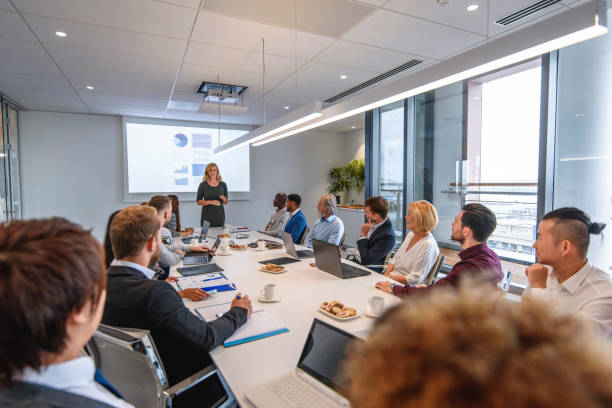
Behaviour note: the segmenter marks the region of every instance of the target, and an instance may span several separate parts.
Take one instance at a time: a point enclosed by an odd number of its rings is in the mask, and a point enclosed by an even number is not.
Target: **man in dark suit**
[[[307,224],[306,218],[301,210],[300,211],[301,197],[297,194],[290,194],[287,198],[287,210],[291,215],[291,216],[285,227],[284,231],[290,233],[295,244],[296,243],[300,243],[303,237]]]
[[[395,234],[391,222],[387,216],[389,209],[387,201],[382,197],[369,197],[365,203],[365,214],[368,221],[361,226],[361,235],[357,242],[359,254],[359,260],[362,265],[382,265],[387,255],[393,248],[395,244]],[[383,268],[371,268],[379,273],[383,272]]]
[[[170,384],[174,384],[209,365],[211,361],[208,353],[223,342],[245,323],[252,310],[248,296],[240,297],[239,293],[234,299],[229,310],[219,319],[209,322],[200,319],[185,307],[178,293],[167,282],[151,279],[154,272],[147,267],[157,262],[161,249],[161,226],[156,210],[149,206],[133,206],[121,210],[114,218],[111,225],[110,237],[114,253],[116,257],[107,272],[107,300],[102,320],[103,324],[149,330],[154,340],[169,378]]]

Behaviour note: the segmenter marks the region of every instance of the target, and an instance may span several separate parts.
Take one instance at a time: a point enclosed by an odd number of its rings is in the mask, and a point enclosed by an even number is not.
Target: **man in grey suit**
[[[110,235],[113,251],[116,257],[107,272],[107,300],[102,320],[104,324],[150,330],[169,378],[170,384],[174,384],[208,366],[211,362],[208,352],[221,344],[245,323],[252,310],[251,303],[248,296],[241,297],[239,293],[234,299],[229,310],[219,319],[209,322],[200,319],[185,307],[178,293],[167,282],[151,279],[154,273],[149,267],[157,261],[161,250],[161,224],[154,208],[147,206],[133,206],[121,210],[112,221]]]

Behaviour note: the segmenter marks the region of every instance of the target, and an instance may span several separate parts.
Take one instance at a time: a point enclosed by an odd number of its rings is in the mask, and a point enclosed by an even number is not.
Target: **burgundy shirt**
[[[461,260],[455,264],[448,275],[431,286],[420,288],[408,286],[396,285],[393,289],[393,294],[401,297],[413,293],[422,293],[435,287],[448,285],[457,286],[462,277],[468,275],[473,275],[490,282],[495,285],[502,280],[504,276],[498,255],[485,244],[487,243],[482,243],[466,249],[458,253]]]

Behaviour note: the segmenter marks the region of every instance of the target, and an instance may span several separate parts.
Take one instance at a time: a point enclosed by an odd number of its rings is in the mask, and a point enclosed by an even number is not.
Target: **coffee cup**
[[[261,251],[266,249],[266,242],[263,240],[259,240],[257,244],[257,250],[259,250]]]
[[[230,232],[230,225],[228,224],[227,223],[224,227],[223,233],[224,232],[225,234],[229,234]]]
[[[272,300],[276,298],[276,285],[274,284],[268,284],[264,286],[264,287],[261,291],[261,295],[264,299],[268,300]]]
[[[228,244],[222,245],[224,244],[220,245],[217,251],[219,255],[227,255],[229,252],[229,248]]]
[[[384,311],[384,298],[380,296],[371,296],[368,301],[369,301],[370,309],[373,314],[377,315],[381,315]]]
[[[190,242],[192,246],[197,246],[199,243],[198,238],[192,238]]]

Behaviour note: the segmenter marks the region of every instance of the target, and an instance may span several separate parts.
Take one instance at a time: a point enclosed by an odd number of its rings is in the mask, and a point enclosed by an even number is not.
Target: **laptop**
[[[341,262],[339,247],[324,241],[312,239],[316,267],[323,271],[344,279],[369,275],[371,272],[365,269],[357,267]]]
[[[281,237],[284,243],[285,249],[288,254],[298,259],[311,258],[314,256],[313,251],[309,250],[298,250],[296,251],[293,239],[290,233],[286,232],[282,232]]]
[[[308,335],[296,368],[292,371],[280,377],[246,392],[244,397],[257,408],[270,407],[349,407],[349,401],[339,393],[346,386],[346,378],[342,377],[341,366],[346,354],[348,344],[355,339],[353,335],[315,318]]]
[[[262,234],[263,234],[276,238],[278,237],[277,233],[269,231],[265,231],[261,230],[262,231],[257,231]]]
[[[217,238],[212,248],[211,247],[212,251],[207,253],[203,252],[190,252],[186,253],[183,259],[183,265],[189,265],[208,264],[211,262],[214,256],[212,252],[216,250],[220,243],[220,238]]]

